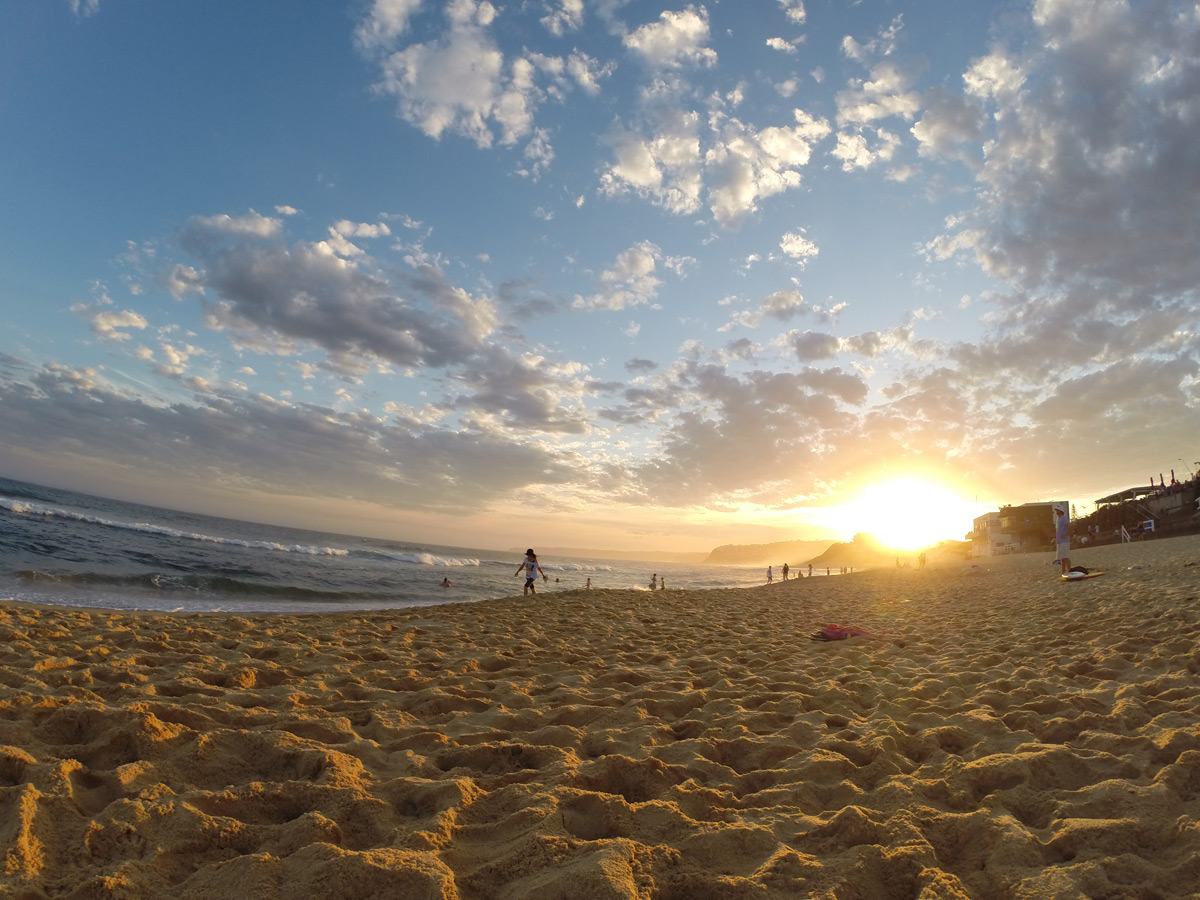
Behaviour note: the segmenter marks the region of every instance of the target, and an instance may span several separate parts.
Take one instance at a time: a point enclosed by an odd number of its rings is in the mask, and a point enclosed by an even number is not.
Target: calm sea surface
[[[104,608],[173,611],[341,611],[405,607],[520,595],[524,579],[512,577],[522,553],[437,546],[340,535],[244,522],[133,504],[0,478],[0,599]],[[582,588],[589,576],[595,588],[645,589],[654,573],[666,579],[668,589],[750,586],[764,581],[762,568],[716,567],[674,563],[647,563],[541,555],[550,583],[539,584],[539,594]],[[453,587],[441,588],[442,578],[449,578]]]

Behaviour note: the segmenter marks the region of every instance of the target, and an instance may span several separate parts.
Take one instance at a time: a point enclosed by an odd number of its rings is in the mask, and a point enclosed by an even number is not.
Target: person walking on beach
[[[1058,559],[1061,565],[1061,575],[1067,575],[1071,567],[1069,556],[1070,552],[1070,521],[1065,504],[1055,506],[1054,510],[1056,517],[1056,546]]]
[[[773,583],[773,571],[771,566],[768,566],[767,573],[767,584]]]
[[[539,571],[544,579],[548,577],[540,565],[533,549],[527,549],[525,557],[513,577],[525,572],[526,578],[523,595],[536,594],[536,581]]]
[[[782,567],[782,580],[788,580],[789,574],[789,565],[785,562]]]
[[[657,590],[658,584],[658,577],[656,573],[653,573],[649,588],[651,592]]]

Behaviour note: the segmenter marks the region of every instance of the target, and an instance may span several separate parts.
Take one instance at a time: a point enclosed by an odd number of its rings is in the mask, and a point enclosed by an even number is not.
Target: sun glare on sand
[[[935,482],[918,478],[899,478],[869,485],[856,499],[841,508],[838,516],[844,516],[843,527],[856,533],[869,534],[881,544],[893,550],[918,550],[948,539],[961,540],[973,527],[974,504],[950,489]]]

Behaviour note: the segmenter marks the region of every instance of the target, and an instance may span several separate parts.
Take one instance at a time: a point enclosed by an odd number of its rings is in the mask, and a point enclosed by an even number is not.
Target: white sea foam
[[[480,567],[480,559],[471,558],[447,557],[439,556],[426,552],[391,552],[377,551],[377,555],[383,556],[397,561],[425,565],[455,567]]]

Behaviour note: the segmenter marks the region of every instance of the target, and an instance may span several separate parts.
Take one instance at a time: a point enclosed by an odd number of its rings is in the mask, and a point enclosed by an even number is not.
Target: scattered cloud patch
[[[706,46],[709,40],[709,23],[705,9],[690,6],[678,13],[666,9],[660,15],[658,21],[641,26],[625,37],[625,45],[649,66],[657,68],[673,68],[685,65],[713,66],[718,58],[715,51]]]
[[[808,239],[801,228],[801,232],[788,232],[783,235],[780,241],[780,248],[788,256],[799,261],[802,265],[812,258],[818,255],[819,250],[815,243]]]
[[[572,304],[575,308],[619,310],[652,302],[656,296],[661,282],[656,273],[658,262],[662,257],[661,249],[650,241],[642,241],[619,254],[613,266],[601,272],[598,278],[600,291],[588,297],[576,296]]]

